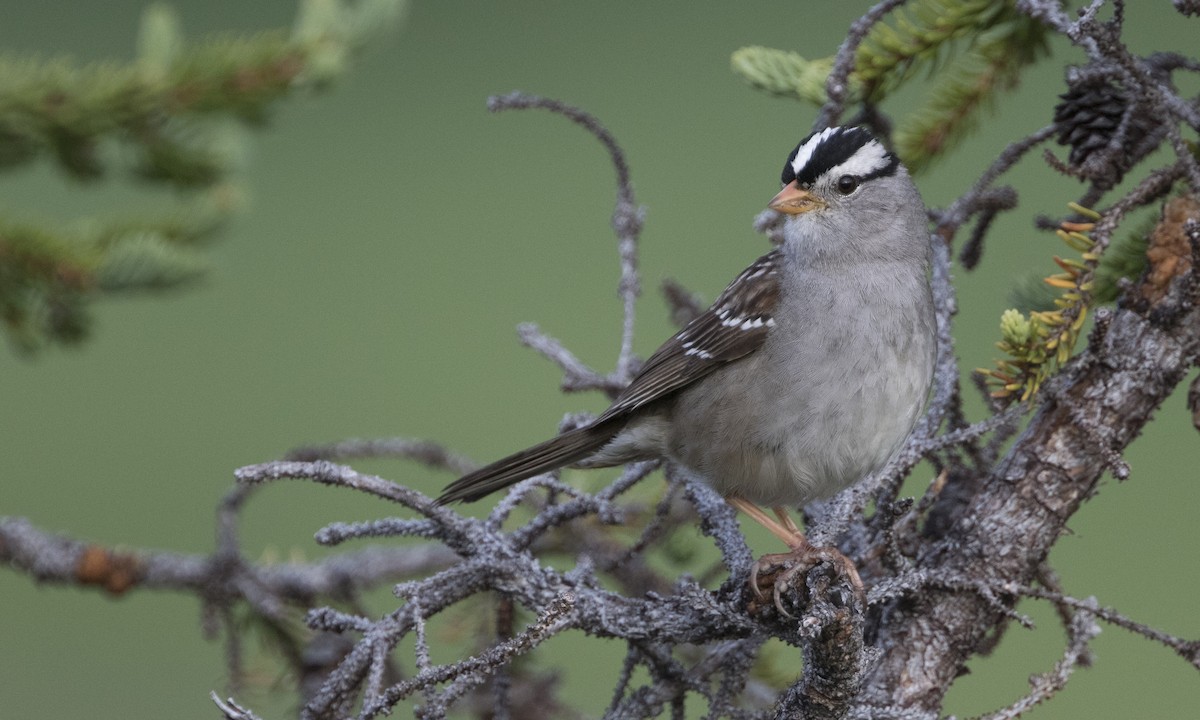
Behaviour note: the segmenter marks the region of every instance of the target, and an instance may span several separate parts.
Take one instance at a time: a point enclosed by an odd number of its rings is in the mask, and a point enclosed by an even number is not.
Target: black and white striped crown
[[[782,172],[781,180],[785,186],[795,180],[803,187],[811,186],[824,176],[836,178],[846,175],[855,177],[862,181],[894,174],[899,165],[899,159],[887,149],[865,129],[858,127],[831,127],[811,134],[799,143],[789,156]]]

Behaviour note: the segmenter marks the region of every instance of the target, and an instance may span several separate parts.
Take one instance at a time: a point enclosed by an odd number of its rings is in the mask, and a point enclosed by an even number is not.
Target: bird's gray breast
[[[935,353],[932,305],[923,267],[899,272],[892,266],[842,277],[823,275],[801,276],[781,299],[775,328],[760,350],[744,361],[730,365],[705,383],[713,392],[688,393],[674,413],[679,428],[670,441],[671,455],[707,478],[721,494],[740,496],[763,505],[796,505],[834,493],[880,468],[902,444],[919,416],[927,396]],[[679,423],[685,417],[699,418],[696,423]]]

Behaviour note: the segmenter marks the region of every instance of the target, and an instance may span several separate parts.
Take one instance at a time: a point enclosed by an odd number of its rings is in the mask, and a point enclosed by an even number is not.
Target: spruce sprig
[[[1000,317],[1001,338],[996,347],[1010,357],[996,361],[994,369],[980,368],[975,371],[985,377],[992,389],[991,396],[1006,403],[1018,398],[1023,401],[1031,397],[1051,374],[1069,360],[1094,301],[1094,278],[1101,256],[1094,251],[1095,243],[1088,235],[1101,216],[1093,211],[1071,202],[1070,208],[1090,222],[1062,222],[1056,234],[1068,247],[1079,253],[1078,258],[1053,257],[1061,272],[1045,277],[1043,283],[1059,291],[1052,310],[1032,311],[1027,315],[1016,309],[1008,309]]]

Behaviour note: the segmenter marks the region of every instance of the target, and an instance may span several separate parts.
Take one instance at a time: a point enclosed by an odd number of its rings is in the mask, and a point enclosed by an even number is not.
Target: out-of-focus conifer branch
[[[199,245],[216,237],[240,202],[238,168],[243,162],[243,128],[262,128],[275,105],[293,93],[324,87],[348,70],[348,58],[401,11],[403,0],[302,0],[294,27],[243,36],[230,35],[191,41],[184,36],[174,12],[165,4],[150,5],[143,14],[135,61],[80,64],[64,57],[0,55],[0,170],[12,171],[42,159],[78,182],[131,182],[137,187],[169,186],[175,190],[175,206],[155,215],[119,218],[51,219],[22,218],[9,208],[0,219],[0,316],[12,348],[27,354],[49,345],[78,343],[90,332],[90,305],[105,294],[179,288],[202,277],[208,265]]]

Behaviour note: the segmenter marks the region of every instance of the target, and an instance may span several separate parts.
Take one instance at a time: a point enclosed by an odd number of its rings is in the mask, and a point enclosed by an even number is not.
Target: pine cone
[[[1124,173],[1148,151],[1146,140],[1159,129],[1160,123],[1152,114],[1139,112],[1124,87],[1104,76],[1073,68],[1068,74],[1068,91],[1060,96],[1061,102],[1055,107],[1054,118],[1059,143],[1070,147],[1069,164],[1083,177],[1106,189],[1120,182]]]

